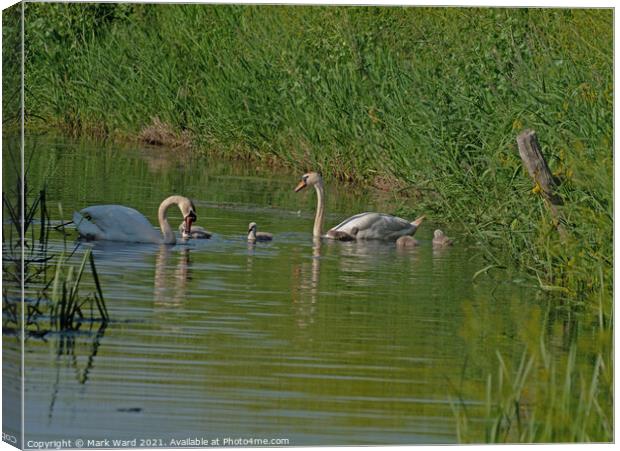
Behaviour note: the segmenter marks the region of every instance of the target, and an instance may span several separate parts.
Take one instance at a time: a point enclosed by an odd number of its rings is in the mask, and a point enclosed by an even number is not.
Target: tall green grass
[[[403,204],[397,213],[409,216],[422,212],[480,244],[489,261],[480,278],[514,261],[528,272],[543,291],[548,291],[557,307],[581,311],[604,340],[611,341],[612,307],[613,160],[612,145],[613,91],[612,10],[565,9],[417,8],[184,5],[44,4],[26,4],[26,128],[58,128],[69,134],[119,139],[135,138],[155,122],[190,140],[195,152],[287,165],[296,171],[319,169],[328,177],[391,188]],[[523,170],[516,147],[515,136],[524,128],[535,129],[564,197],[567,239],[561,241],[542,201]],[[599,431],[579,437],[602,440],[610,438]],[[611,346],[606,347],[604,363],[611,367]]]
[[[22,10],[21,3],[2,10],[2,94],[2,124],[3,132],[19,133],[19,126],[21,119],[21,80],[22,52],[21,39],[22,35],[21,30],[21,14]]]

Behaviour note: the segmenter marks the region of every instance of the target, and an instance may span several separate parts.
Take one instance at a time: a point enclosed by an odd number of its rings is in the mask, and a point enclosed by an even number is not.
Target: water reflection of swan
[[[182,196],[175,195],[167,198],[161,203],[158,212],[159,223],[163,236],[158,233],[144,215],[132,208],[120,205],[101,205],[91,206],[74,213],[73,220],[80,235],[88,239],[97,240],[167,244],[176,244],[176,237],[167,219],[167,210],[173,205],[177,205],[182,212],[186,230],[191,233],[191,224],[196,221],[195,205],[190,200]]]
[[[190,276],[190,252],[189,248],[185,247],[178,253],[179,257],[173,272],[169,266],[169,260],[173,249],[168,246],[161,246],[156,258],[154,282],[154,296],[155,304],[162,305],[180,305],[186,297],[187,286],[187,282]]]
[[[381,269],[386,258],[392,260],[394,252],[393,245],[384,242],[376,241],[352,243],[345,243],[339,246],[334,246],[336,252],[338,256],[339,274],[339,278],[344,282],[346,286],[369,286],[374,283],[369,274],[377,269]]]
[[[320,238],[314,238],[312,250],[312,262],[310,268],[310,273],[307,272],[307,264],[303,263],[293,268],[293,275],[294,279],[291,292],[293,297],[293,302],[297,308],[297,324],[300,328],[304,328],[314,322],[314,316],[319,290],[321,255],[321,242]]]
[[[393,241],[404,235],[413,235],[423,220],[424,215],[411,222],[401,218],[381,213],[366,212],[355,215],[345,220],[327,232],[326,237],[342,241],[365,240],[384,240]],[[314,237],[321,237],[322,233],[325,205],[323,183],[321,175],[315,172],[310,172],[302,176],[301,180],[294,190],[298,192],[308,186],[314,186],[317,193],[317,207],[313,231]]]

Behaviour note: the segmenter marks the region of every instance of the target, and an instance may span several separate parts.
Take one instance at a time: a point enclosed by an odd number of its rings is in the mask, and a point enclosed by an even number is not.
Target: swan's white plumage
[[[85,208],[78,212],[74,213],[73,220],[80,234],[88,239],[132,242],[155,243],[162,243],[162,237],[161,232],[153,227],[146,217],[136,210],[132,208],[120,205],[98,205]]]
[[[411,235],[416,232],[417,226],[402,218],[382,213],[368,212],[364,212],[350,217],[328,231],[327,235],[330,236],[330,232],[343,232],[362,240],[383,240],[392,241],[397,239],[402,236]]]
[[[181,212],[189,230],[191,233],[191,225],[197,218],[193,202],[184,196],[174,195],[163,200],[158,209],[158,218],[160,231],[156,230],[144,215],[132,208],[120,205],[100,205],[88,207],[73,215],[74,223],[80,235],[88,239],[128,242],[168,244],[176,244],[176,238],[167,219],[167,211],[173,205],[177,205]]]

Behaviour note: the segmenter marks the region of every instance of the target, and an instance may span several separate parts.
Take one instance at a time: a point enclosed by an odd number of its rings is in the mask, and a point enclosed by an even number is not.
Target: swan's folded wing
[[[119,205],[98,205],[85,208],[79,212],[99,229],[103,235],[100,239],[141,242],[157,242],[161,241],[161,234],[155,230],[146,217],[136,210],[132,208]]]
[[[350,234],[353,229],[363,230],[369,227],[375,222],[380,215],[381,214],[369,212],[365,212],[353,216],[346,219],[339,224],[330,230],[344,232]]]
[[[371,213],[367,212],[356,215],[349,218],[330,230],[337,232],[342,232],[350,234],[358,239],[394,240],[401,236],[411,234],[415,232],[415,226],[405,219],[382,213]]]
[[[384,214],[379,214],[379,217],[373,225],[373,227],[377,227],[383,230],[391,232],[395,232],[400,231],[404,229],[408,229],[412,228],[412,224],[408,221],[402,218],[390,215]]]
[[[353,216],[345,220],[336,226],[332,228],[332,230],[350,233],[354,228],[360,231],[368,229],[376,229],[388,232],[394,232],[411,228],[411,224],[407,220],[387,214],[370,212],[365,212]]]

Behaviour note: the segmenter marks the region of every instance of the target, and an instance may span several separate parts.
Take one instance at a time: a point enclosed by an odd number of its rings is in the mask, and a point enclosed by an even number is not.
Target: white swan
[[[350,217],[328,231],[325,237],[344,241],[359,240],[382,240],[393,241],[402,236],[413,235],[423,220],[424,215],[411,222],[401,218],[381,213],[366,212]],[[325,197],[322,178],[320,174],[315,172],[310,172],[302,176],[301,180],[294,190],[298,192],[308,186],[314,186],[317,193],[317,207],[313,231],[315,237],[321,237],[325,208]]]
[[[158,216],[161,234],[155,229],[144,215],[132,208],[120,205],[99,205],[87,207],[73,214],[73,220],[80,235],[85,238],[92,240],[106,240],[112,241],[169,244],[176,244],[175,235],[167,219],[167,210],[173,205],[177,205],[181,211],[187,230],[191,232],[191,224],[196,221],[195,205],[190,200],[182,196],[175,195],[167,198],[159,205]]]
[[[192,226],[189,234],[186,231],[185,221],[179,225],[179,230],[183,239],[190,239],[188,238],[197,239],[210,239],[213,234],[200,226]]]
[[[266,232],[257,232],[257,225],[255,222],[251,222],[248,227],[248,242],[265,241],[271,241],[273,238],[273,234]]]

